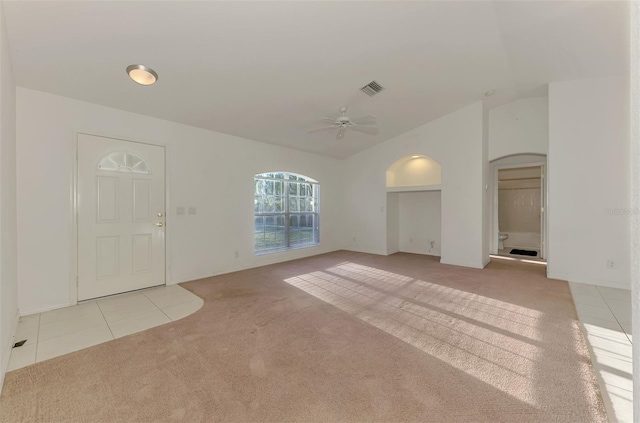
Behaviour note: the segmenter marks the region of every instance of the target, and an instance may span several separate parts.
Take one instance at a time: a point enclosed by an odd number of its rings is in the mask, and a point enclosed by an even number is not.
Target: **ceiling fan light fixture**
[[[352,131],[361,132],[370,135],[378,135],[379,131],[377,127],[371,125],[377,124],[377,118],[373,115],[368,115],[352,120],[347,114],[347,106],[342,106],[339,110],[339,116],[335,118],[323,117],[320,120],[329,124],[329,125],[322,127],[308,130],[307,133],[313,133],[326,130],[337,129],[336,139],[342,139],[347,131]]]
[[[135,82],[141,85],[148,86],[154,84],[158,79],[158,74],[152,69],[146,66],[137,64],[132,64],[134,65],[130,65],[125,69],[130,78]]]
[[[422,157],[419,155],[412,155],[411,158],[414,159]]]

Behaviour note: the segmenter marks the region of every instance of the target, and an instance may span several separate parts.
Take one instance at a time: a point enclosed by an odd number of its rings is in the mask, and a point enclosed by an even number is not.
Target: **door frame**
[[[165,169],[164,184],[165,236],[165,269],[164,286],[170,285],[170,266],[168,258],[170,257],[170,244],[172,224],[170,224],[169,201],[169,182],[170,178],[168,166],[167,166],[170,150],[169,146],[153,142],[133,140],[124,137],[98,133],[94,131],[88,131],[78,130],[73,132],[72,137],[72,148],[70,184],[70,210],[69,219],[71,230],[71,258],[70,262],[69,299],[69,305],[78,305],[78,273],[78,215],[78,182],[79,178],[78,171],[78,135],[85,135],[93,136],[159,147],[164,148],[164,165]]]
[[[548,260],[547,253],[547,244],[548,199],[548,191],[547,187],[548,181],[546,155],[545,159],[535,162],[519,164],[492,165],[493,169],[493,173],[492,177],[493,185],[492,218],[491,223],[490,254],[494,255],[498,254],[499,217],[498,186],[498,178],[499,170],[506,169],[511,169],[531,167],[540,167],[543,175],[541,182],[546,186],[542,187],[544,193],[543,204],[540,204],[544,211],[541,215],[541,243],[543,239],[545,241],[541,246],[541,257],[546,261]]]

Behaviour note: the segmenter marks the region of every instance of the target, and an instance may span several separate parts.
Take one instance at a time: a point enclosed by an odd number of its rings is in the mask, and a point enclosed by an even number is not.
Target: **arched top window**
[[[98,164],[98,170],[128,172],[144,174],[151,174],[148,164],[140,157],[134,153],[122,151],[117,152],[112,152],[102,157]]]
[[[306,176],[288,172],[269,172],[254,175],[254,223],[255,253],[260,254],[316,245],[319,245],[319,211],[320,189],[319,183],[313,179]]]
[[[306,176],[288,172],[269,172],[267,173],[257,174],[254,178],[269,179],[283,179],[288,180],[305,182],[314,183],[319,183],[313,179]]]

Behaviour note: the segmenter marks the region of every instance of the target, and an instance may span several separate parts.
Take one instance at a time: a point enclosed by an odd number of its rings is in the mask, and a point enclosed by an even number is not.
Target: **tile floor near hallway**
[[[590,346],[594,369],[597,375],[610,423],[632,423],[633,394],[632,371],[631,291],[577,283],[570,283],[571,291],[579,318]]]
[[[25,345],[12,349],[8,370],[11,371],[52,358],[180,319],[193,313],[202,307],[203,300],[178,285],[173,285],[147,289],[85,302],[78,305],[27,316],[20,318],[16,333],[15,342],[26,340]]]

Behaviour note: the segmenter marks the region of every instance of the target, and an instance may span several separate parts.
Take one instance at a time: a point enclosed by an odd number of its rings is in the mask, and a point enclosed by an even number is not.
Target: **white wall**
[[[485,248],[489,247],[488,243],[491,242],[491,250],[497,253],[498,237],[497,211],[495,207],[497,200],[495,196],[496,190],[494,178],[496,166],[503,165],[545,161],[549,145],[548,102],[548,97],[538,97],[518,100],[490,110],[488,114],[488,150],[487,159],[491,162],[487,169],[486,175],[488,188],[487,203],[488,214],[485,223],[487,230],[487,234],[484,238],[487,244]]]
[[[482,162],[482,179],[481,183],[482,187],[482,256],[487,264],[489,260],[490,249],[491,221],[491,204],[492,192],[490,191],[491,169],[488,157],[489,153],[489,112],[486,107],[483,107],[482,120],[482,154],[481,158]]]
[[[489,149],[488,156],[490,161],[510,155],[528,153],[547,154],[548,148],[548,97],[543,97],[518,100],[490,110],[489,115]]]
[[[631,7],[631,47],[630,51],[631,87],[631,171],[631,185],[630,193],[632,210],[638,210],[631,215],[631,268],[632,290],[632,321],[640,322],[640,117],[639,113],[640,109],[640,2],[632,2]],[[637,341],[633,346],[632,356],[633,360],[633,412],[634,416],[640,416],[640,346]],[[632,334],[634,339],[640,339],[640,324],[632,324]]]
[[[629,225],[630,203],[629,195],[630,165],[629,116],[629,87],[627,79],[612,77],[553,83],[549,85],[548,228],[548,276],[554,278],[630,289]],[[615,262],[616,269],[607,269],[607,259]]]
[[[399,199],[400,193],[389,192],[387,196],[387,254],[392,254],[400,251],[400,206]]]
[[[442,185],[441,189],[442,219],[441,262],[479,268],[488,262],[488,255],[483,254],[483,165],[482,161],[483,137],[483,111],[481,102],[477,102],[464,108],[345,159],[344,201],[345,219],[345,243],[348,249],[378,254],[387,254],[386,173],[389,166],[401,157],[420,154],[429,156],[440,162],[442,169]]]
[[[399,249],[403,252],[440,256],[441,250],[441,195],[440,191],[428,191],[424,192],[403,192],[398,194],[399,200]]]
[[[18,307],[16,219],[16,121],[15,117],[16,109],[15,88],[9,47],[6,30],[3,5],[0,3],[0,392],[9,360],[16,325]]]
[[[175,283],[246,268],[340,249],[342,238],[342,164],[337,160],[200,129],[18,87],[17,91],[18,167],[18,257],[19,303],[21,315],[69,304],[71,298],[72,254],[71,188],[75,133],[81,132],[167,146],[167,178],[169,190],[167,216],[169,283]],[[274,170],[289,171],[305,175],[319,181],[321,185],[321,246],[261,256],[253,255],[253,175]],[[176,206],[197,206],[197,215],[176,216]]]

